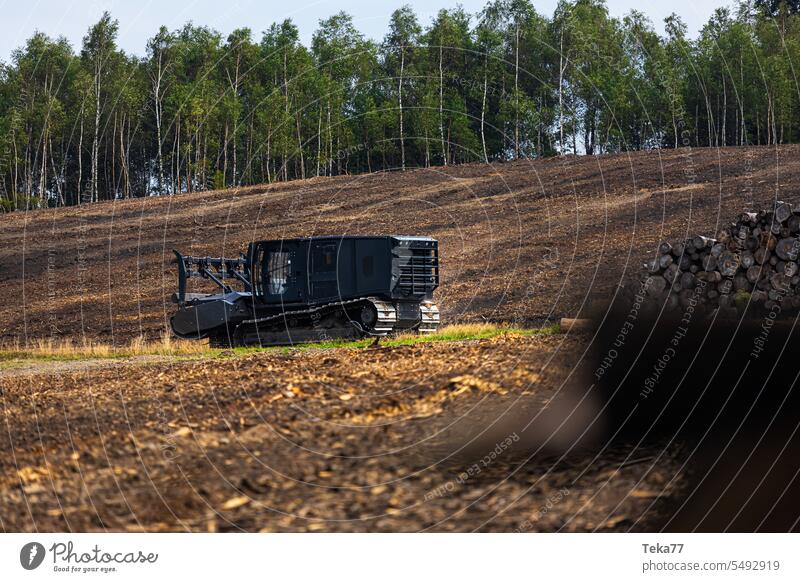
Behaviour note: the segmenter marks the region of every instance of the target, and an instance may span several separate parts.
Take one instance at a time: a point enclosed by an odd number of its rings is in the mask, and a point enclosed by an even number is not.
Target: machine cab
[[[390,291],[392,280],[392,239],[388,237],[322,237],[254,242],[250,248],[250,268],[255,281],[254,294],[263,303],[322,303],[369,295],[387,295]]]

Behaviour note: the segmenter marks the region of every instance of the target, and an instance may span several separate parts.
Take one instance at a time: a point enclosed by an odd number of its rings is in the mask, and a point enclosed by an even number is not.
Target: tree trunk
[[[118,120],[118,113],[115,109],[114,114],[114,124],[111,135],[111,157],[107,155],[108,142],[106,140],[106,160],[110,159],[111,177],[110,183],[111,185],[111,190],[110,192],[112,199],[117,199],[118,185],[116,175],[116,165],[117,161],[116,156],[116,144]]]
[[[78,166],[77,185],[77,189],[76,193],[77,197],[77,204],[80,205],[82,201],[83,194],[82,193],[82,154],[84,127],[83,106],[82,104],[80,112],[80,122],[78,146],[77,157]]]
[[[56,168],[54,156],[52,154],[53,149],[52,144],[52,140],[50,140],[49,146],[51,167],[55,181],[55,185],[57,197],[56,205],[61,207],[66,206],[66,202],[64,194],[62,190],[62,183],[61,179],[63,176],[63,166],[62,168],[62,172],[59,173]]]
[[[39,185],[39,196],[40,200],[44,200],[46,192],[47,172],[46,170],[47,158],[48,130],[48,124],[45,119],[42,136],[42,156],[40,168]]]
[[[727,144],[726,122],[727,120],[727,90],[726,86],[727,84],[724,77],[722,81],[723,89],[723,97],[722,120],[722,145],[724,148]]]
[[[565,69],[563,50],[563,28],[560,32],[560,43],[559,80],[558,96],[559,106],[559,154],[563,156],[564,150],[563,146],[564,140],[563,113],[563,80]]]
[[[16,136],[16,132],[15,129],[12,133],[12,143],[14,158],[14,165],[11,188],[12,186],[12,193],[14,208],[17,209],[18,188],[19,172],[19,160]]]
[[[488,83],[488,56],[484,56],[484,76],[483,91],[481,113],[481,137],[484,159],[485,163],[489,164],[485,135],[485,118]]]
[[[519,23],[517,23],[515,30],[515,100],[515,115],[514,142],[515,158],[520,158],[519,131]]]
[[[401,63],[398,87],[399,122],[401,153],[401,168],[404,172],[406,168],[405,151],[404,137],[403,122],[403,110],[402,93],[404,69],[405,57],[405,52],[403,48],[401,48]]]
[[[223,183],[222,187],[226,188],[228,184],[227,179],[227,170],[228,156],[227,152],[228,144],[228,124],[226,121],[225,125],[223,147]]]
[[[181,171],[181,141],[180,116],[178,116],[176,122],[176,148],[175,171],[175,180],[174,193],[176,194],[181,192],[181,179],[180,175]]]
[[[229,85],[230,84],[233,97],[234,106],[233,125],[233,132],[231,140],[232,150],[232,184],[234,187],[239,185],[238,177],[237,156],[238,143],[237,142],[239,113],[238,110],[238,89],[240,81],[240,73],[241,53],[240,49],[237,53],[234,75],[232,80],[228,74]]]
[[[327,173],[328,177],[333,175],[333,160],[334,156],[333,139],[332,109],[330,99],[330,97],[327,102],[327,143],[328,156]]]
[[[317,155],[316,172],[316,176],[319,177],[321,170],[321,145],[322,147],[321,138],[322,116],[322,108],[320,103],[318,115],[318,121],[317,144]]]
[[[122,196],[124,200],[129,197],[128,185],[127,164],[124,143],[125,116],[123,113],[119,136],[119,142],[120,160],[122,184]]]
[[[266,166],[267,172],[267,182],[270,183],[272,182],[271,170],[270,166],[271,158],[271,130],[268,130],[267,135],[267,150],[266,154],[267,162]]]
[[[156,126],[157,149],[158,165],[158,174],[157,179],[158,195],[163,194],[164,169],[163,164],[162,137],[162,104],[161,85],[164,72],[162,62],[163,54],[159,50],[158,59],[158,67],[156,73],[153,77],[153,84],[154,106]]]
[[[99,199],[98,186],[98,165],[99,143],[100,109],[100,93],[101,89],[100,82],[100,68],[101,66],[99,56],[95,67],[95,118],[93,139],[91,167],[91,201],[96,203]]]
[[[300,162],[301,178],[305,180],[305,169],[303,147],[301,130],[300,111],[299,108],[296,114],[296,120],[297,134]]]
[[[442,41],[440,38],[439,47],[439,108],[439,127],[441,144],[443,161],[444,166],[447,166],[448,162],[448,158],[447,149],[444,137],[443,102],[443,52]],[[428,147],[426,139],[426,148]]]

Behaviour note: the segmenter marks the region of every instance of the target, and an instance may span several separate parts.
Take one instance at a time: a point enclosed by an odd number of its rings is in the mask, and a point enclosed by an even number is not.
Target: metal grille
[[[402,258],[406,260],[401,263],[398,286],[401,291],[409,295],[425,294],[433,291],[439,284],[439,267],[438,248],[434,247],[418,248],[412,248],[406,250],[411,253]]]

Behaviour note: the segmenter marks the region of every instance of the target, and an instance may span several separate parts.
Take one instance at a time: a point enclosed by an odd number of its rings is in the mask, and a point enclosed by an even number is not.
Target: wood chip
[[[223,504],[222,508],[228,510],[237,508],[242,506],[250,502],[250,498],[246,496],[237,496],[239,497],[234,497],[228,500]]]

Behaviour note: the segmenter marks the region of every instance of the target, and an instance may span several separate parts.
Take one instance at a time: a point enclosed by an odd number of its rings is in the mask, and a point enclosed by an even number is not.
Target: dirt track
[[[114,362],[110,365],[32,369],[0,375],[5,428],[0,435],[0,525],[4,530],[397,531],[437,530],[532,531],[656,530],[669,525],[670,507],[681,498],[685,482],[681,447],[651,442],[637,448],[613,448],[596,455],[572,452],[562,459],[521,440],[480,464],[498,442],[516,433],[517,425],[498,421],[509,407],[521,418],[531,418],[563,398],[561,388],[581,358],[586,340],[565,334],[368,350],[269,351],[242,357],[186,362]],[[139,335],[159,336],[171,311],[175,278],[169,250],[174,247],[191,254],[235,254],[250,239],[331,233],[407,233],[435,235],[442,242],[443,280],[439,295],[446,321],[483,320],[534,322],[580,313],[589,297],[607,295],[619,281],[631,277],[659,239],[713,231],[743,207],[764,205],[775,196],[797,202],[799,146],[779,148],[704,150],[470,166],[319,180],[273,186],[3,216],[0,232],[0,340],[20,343],[46,337],[84,337],[123,344]],[[478,450],[461,448],[494,422],[493,437]]]
[[[0,342],[21,341],[44,337],[83,337],[124,344],[137,335],[157,336],[163,332],[173,306],[168,300],[176,285],[171,248],[194,254],[235,255],[252,239],[335,233],[407,233],[431,235],[441,239],[443,282],[439,295],[446,321],[481,319],[530,321],[579,314],[588,296],[605,293],[638,267],[659,239],[698,232],[714,233],[722,222],[746,206],[762,204],[777,195],[788,200],[797,199],[800,146],[737,148],[648,152],[625,155],[552,159],[491,165],[472,165],[307,181],[159,199],[143,199],[1,216],[0,245]]]

